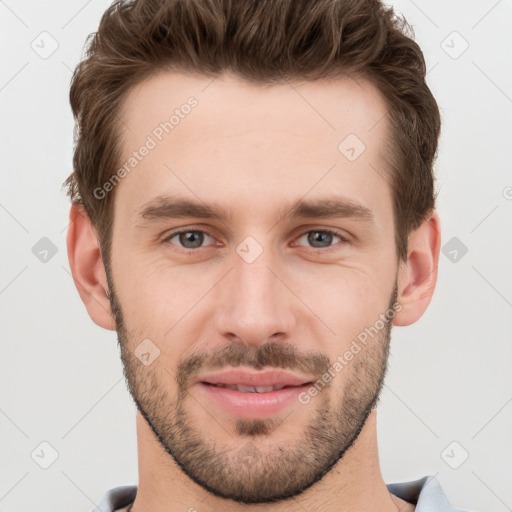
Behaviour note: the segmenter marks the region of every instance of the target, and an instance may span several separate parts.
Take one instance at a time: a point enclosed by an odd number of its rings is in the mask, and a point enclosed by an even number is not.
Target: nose
[[[231,341],[237,341],[246,345],[257,345],[272,341],[283,341],[289,338],[296,325],[296,310],[298,301],[288,287],[285,272],[279,271],[279,267],[269,251],[264,251],[253,263],[249,263],[235,253],[233,260],[234,267],[224,279],[216,298],[215,325],[218,333]]]

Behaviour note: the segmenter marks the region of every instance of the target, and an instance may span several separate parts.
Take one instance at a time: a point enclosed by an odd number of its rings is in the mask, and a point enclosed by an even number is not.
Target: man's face
[[[385,103],[371,84],[346,77],[332,82],[310,82],[268,87],[249,85],[228,75],[214,80],[164,72],[142,83],[128,96],[121,114],[124,149],[122,165],[138,150],[137,162],[116,188],[109,286],[127,381],[137,407],[164,448],[188,476],[215,495],[248,503],[273,501],[296,495],[317,481],[339,461],[354,442],[378,398],[386,369],[391,322],[381,320],[395,305],[397,276],[392,200],[383,144],[389,136]],[[277,386],[289,382],[282,390],[219,387],[210,382],[247,385],[263,373]],[[209,217],[196,210],[169,206],[185,199],[204,208],[215,205],[222,217]],[[178,108],[172,129],[162,126]],[[191,96],[198,102],[192,108],[181,108]],[[319,209],[336,205],[334,215]],[[341,207],[333,201],[341,201],[357,208]],[[227,377],[223,370],[240,370]],[[270,375],[272,369],[287,373]],[[151,149],[138,151],[143,144]]]

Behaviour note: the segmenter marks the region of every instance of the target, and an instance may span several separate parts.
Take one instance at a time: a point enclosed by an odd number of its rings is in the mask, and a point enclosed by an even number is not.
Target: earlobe
[[[402,262],[399,271],[398,283],[399,283],[397,300],[402,307],[393,320],[393,324],[399,326],[409,325],[417,321],[426,310],[432,298],[437,280],[437,275],[441,236],[439,216],[434,210],[421,225],[409,235],[407,262]]]
[[[70,267],[75,285],[84,304],[92,320],[99,326],[109,330],[116,330],[115,321],[111,312],[109,299],[107,294],[108,286],[100,249],[97,238],[89,218],[81,206],[73,202],[70,212],[70,222],[67,235],[67,248]]]

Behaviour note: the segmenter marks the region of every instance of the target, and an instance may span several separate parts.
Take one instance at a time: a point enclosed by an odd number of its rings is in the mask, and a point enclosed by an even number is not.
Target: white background
[[[70,74],[78,62],[86,36],[95,29],[108,2],[104,0],[43,1],[0,1],[0,39],[3,57],[0,78],[0,219],[2,234],[0,289],[1,317],[0,510],[4,512],[73,510],[88,511],[106,490],[121,484],[137,483],[135,409],[124,383],[115,333],[99,329],[89,318],[70,277],[65,241],[70,202],[60,187],[71,170],[73,121],[68,102]],[[467,247],[467,253],[454,262],[441,253],[438,284],[430,308],[415,326],[393,329],[391,365],[379,408],[379,439],[383,476],[387,483],[437,475],[451,503],[466,510],[502,512],[512,509],[512,264],[512,180],[511,163],[512,73],[510,69],[512,0],[404,0],[393,3],[412,25],[428,62],[428,80],[442,111],[443,131],[436,169],[444,247],[454,236]],[[44,440],[58,452],[58,459],[47,469],[42,469],[30,456]],[[45,60],[30,47],[45,30],[58,42],[58,49]],[[44,264],[31,250],[42,237],[48,237],[58,252]],[[453,440],[452,464],[467,451],[470,457],[457,469],[450,468],[441,455]],[[46,39],[45,49],[51,49],[51,39]]]

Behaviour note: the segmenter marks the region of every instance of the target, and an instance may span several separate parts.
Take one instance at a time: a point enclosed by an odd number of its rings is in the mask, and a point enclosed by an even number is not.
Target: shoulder
[[[434,476],[429,475],[417,480],[399,483],[395,483],[387,484],[388,489],[391,493],[408,502],[416,505],[415,512],[470,512],[455,507],[450,504],[438,479]]]
[[[114,512],[125,507],[134,502],[137,491],[137,485],[128,485],[126,486],[119,486],[109,490],[103,494],[96,506],[92,510],[91,512]]]

